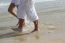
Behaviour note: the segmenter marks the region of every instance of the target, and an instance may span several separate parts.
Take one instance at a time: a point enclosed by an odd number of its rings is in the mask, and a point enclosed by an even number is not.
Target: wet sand
[[[16,34],[16,32],[12,31],[9,26],[13,26],[11,25],[15,26],[17,22],[16,23],[17,19],[13,17],[9,17],[9,16],[5,18],[0,18],[1,19],[0,24],[0,43],[9,43],[7,42],[12,43],[65,43],[65,12],[62,12],[65,11],[65,10],[64,10],[61,11],[55,12],[51,12],[39,13],[40,20],[39,21],[39,31],[40,29],[39,33],[37,32],[29,34],[22,35],[20,34]],[[12,21],[12,19],[13,19],[13,20]],[[14,23],[14,24],[13,25],[13,23]],[[27,29],[28,29],[28,28],[27,27]]]
[[[38,12],[39,18],[40,16],[39,23],[39,32],[35,32],[30,34],[18,34],[11,29],[11,26],[15,26],[16,25],[18,20],[12,16],[10,15],[1,15],[0,20],[0,43],[65,43],[65,9],[63,8],[64,9],[59,10],[61,9],[55,10],[44,12]],[[26,29],[30,29],[26,32],[30,32],[33,28],[31,28],[32,26],[30,28],[30,24],[29,27],[24,28]]]

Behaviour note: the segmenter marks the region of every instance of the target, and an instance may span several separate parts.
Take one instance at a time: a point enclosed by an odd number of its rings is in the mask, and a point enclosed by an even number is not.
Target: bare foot
[[[31,33],[38,31],[38,29],[34,29]]]
[[[22,32],[22,29],[16,28],[15,29],[11,29],[18,32]]]

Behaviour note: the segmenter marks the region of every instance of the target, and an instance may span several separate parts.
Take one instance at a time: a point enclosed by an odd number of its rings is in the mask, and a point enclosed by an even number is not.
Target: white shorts
[[[28,18],[30,20],[32,21],[38,20],[39,18],[34,7],[32,9],[24,9],[23,7],[20,11],[18,11],[19,9],[17,10],[17,17],[21,19],[25,19],[26,18],[26,19]],[[27,18],[26,18],[27,17]]]

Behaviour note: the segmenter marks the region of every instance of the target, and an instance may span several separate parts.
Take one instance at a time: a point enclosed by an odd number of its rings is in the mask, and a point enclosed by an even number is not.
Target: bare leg
[[[38,20],[36,20],[32,23],[34,23],[34,30],[32,32],[38,31]]]
[[[18,28],[21,29],[22,29],[25,24],[24,19],[19,19],[19,24]]]
[[[19,26],[20,21],[20,19],[16,25]],[[24,27],[25,25],[25,20],[24,22]]]

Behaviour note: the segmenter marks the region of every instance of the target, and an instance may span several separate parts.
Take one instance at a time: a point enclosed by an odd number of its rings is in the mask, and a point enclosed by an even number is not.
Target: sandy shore
[[[0,43],[65,43],[65,10],[63,6],[62,9],[53,10],[45,12],[38,12],[40,18],[39,23],[39,30],[41,31],[30,34],[25,34],[23,35],[17,34],[12,30],[11,30],[10,26],[15,26],[17,22],[17,19],[10,15],[0,15],[1,16],[0,19]],[[26,28],[31,30],[31,26],[30,28],[28,27]]]

